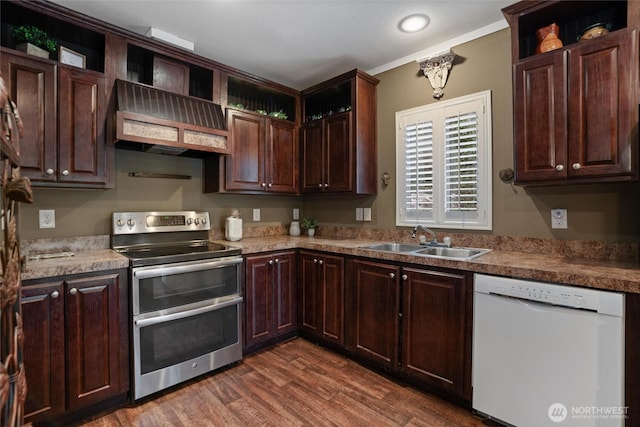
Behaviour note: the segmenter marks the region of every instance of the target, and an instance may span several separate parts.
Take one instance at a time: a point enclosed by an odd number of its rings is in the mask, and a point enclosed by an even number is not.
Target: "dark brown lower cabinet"
[[[25,422],[47,422],[128,392],[129,385],[128,330],[128,300],[127,273],[126,269],[79,276],[70,276],[48,281],[25,281],[22,290],[22,306],[25,338],[24,347],[24,359],[28,391],[25,407]]]
[[[435,271],[428,271],[410,268],[403,268],[402,351],[401,370],[407,375],[433,387],[470,398],[470,320],[466,314],[466,306],[470,307],[471,287],[470,277],[464,273],[450,273]]]
[[[472,277],[470,273],[451,270],[423,269],[354,258],[347,263],[348,285],[345,291],[348,338],[345,347],[359,359],[397,375],[409,381],[467,402],[471,400],[471,343]]]
[[[309,334],[323,341],[343,345],[344,341],[344,257],[334,256],[321,253],[300,251],[299,264],[298,317],[300,330]]]
[[[393,370],[397,370],[399,347],[400,287],[400,266],[385,264],[364,260],[353,260],[351,268],[352,273],[351,284],[353,288],[351,296],[353,302],[352,337],[353,341],[351,346],[354,354],[379,366]]]
[[[245,285],[244,296],[245,318],[245,338],[244,347],[245,351],[252,351],[277,341],[279,338],[295,332],[297,328],[296,309],[296,255],[295,251],[282,252],[249,256],[245,257]]]

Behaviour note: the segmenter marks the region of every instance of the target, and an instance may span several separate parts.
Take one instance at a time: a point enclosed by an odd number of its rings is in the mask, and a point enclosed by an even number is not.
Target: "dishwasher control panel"
[[[556,284],[495,276],[476,274],[474,278],[474,287],[476,292],[503,296],[566,307],[587,310],[615,315],[622,315],[624,304],[619,303],[624,300],[624,295],[620,293]]]

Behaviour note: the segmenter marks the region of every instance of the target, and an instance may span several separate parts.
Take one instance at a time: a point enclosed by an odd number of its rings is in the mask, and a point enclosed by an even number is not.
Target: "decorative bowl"
[[[611,29],[612,25],[609,23],[595,23],[583,29],[581,35],[577,37],[577,41],[589,40],[603,35],[608,34]]]

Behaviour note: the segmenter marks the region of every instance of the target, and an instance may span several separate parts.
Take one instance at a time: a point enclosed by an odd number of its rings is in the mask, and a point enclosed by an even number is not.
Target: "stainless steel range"
[[[131,329],[132,333],[133,394],[135,400],[242,359],[241,306],[242,302],[241,285],[242,260],[239,249],[209,242],[210,221],[208,212],[180,211],[176,212],[113,212],[113,233],[111,241],[112,248],[130,259],[130,283],[132,307]]]

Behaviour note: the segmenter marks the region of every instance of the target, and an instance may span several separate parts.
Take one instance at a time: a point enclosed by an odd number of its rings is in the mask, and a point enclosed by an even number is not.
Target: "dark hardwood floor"
[[[173,389],[137,404],[108,413],[79,425],[88,427],[99,426],[323,426],[481,426],[483,421],[465,410],[434,396],[397,383],[337,354],[302,339],[296,339],[279,344],[268,350],[246,357],[240,364]]]

